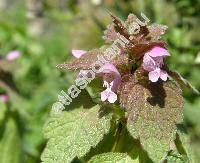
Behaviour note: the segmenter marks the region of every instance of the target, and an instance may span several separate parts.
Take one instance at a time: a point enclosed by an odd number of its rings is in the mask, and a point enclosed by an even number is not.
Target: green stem
[[[120,134],[122,130],[121,122],[120,124],[119,122],[118,127],[116,133],[116,139],[111,151],[114,152],[116,151],[116,148],[120,139]]]

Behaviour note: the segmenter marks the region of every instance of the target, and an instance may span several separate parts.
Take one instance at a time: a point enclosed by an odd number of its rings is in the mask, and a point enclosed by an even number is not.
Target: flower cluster
[[[173,78],[178,82],[184,85],[187,82],[182,82],[181,77],[178,76],[177,73],[170,71],[164,61],[166,57],[170,56],[170,53],[167,51],[165,42],[161,40],[161,36],[164,34],[167,27],[163,25],[158,24],[154,24],[148,25],[149,20],[145,18],[146,22],[143,22],[137,18],[134,14],[130,14],[125,22],[124,22],[115,16],[111,14],[113,20],[112,24],[108,25],[103,37],[106,43],[112,44],[110,45],[106,45],[100,48],[89,51],[79,50],[72,50],[73,55],[76,59],[57,66],[58,68],[71,69],[75,70],[80,68],[80,72],[77,78],[90,75],[87,70],[93,67],[94,63],[99,61],[99,58],[101,58],[107,54],[109,48],[109,56],[112,52],[114,57],[112,57],[103,64],[98,67],[99,71],[94,73],[102,78],[102,84],[105,90],[100,93],[101,97],[101,101],[107,101],[110,103],[116,102],[120,93],[121,86],[123,86],[123,79],[127,76],[134,78],[133,82],[140,82],[144,80],[155,83],[159,81],[166,82],[168,79],[169,74]],[[133,26],[136,27],[137,25],[137,33],[133,33],[128,30]],[[116,51],[115,47],[121,50],[117,50],[119,53],[114,52]],[[140,77],[136,75],[139,71]],[[124,40],[120,40],[121,37]]]
[[[143,63],[142,65],[145,70],[149,72],[149,80],[153,82],[157,82],[160,77],[163,81],[166,81],[168,76],[167,72],[161,69],[164,64],[163,59],[168,56],[170,56],[169,52],[165,49],[161,47],[156,47],[158,46],[154,47],[150,50],[151,51],[146,52],[143,58]]]
[[[110,103],[114,103],[117,99],[117,95],[114,93],[116,92],[121,80],[121,76],[119,72],[116,67],[112,64],[108,64],[108,63],[100,67],[99,71],[99,75],[104,76],[104,74],[110,74],[108,75],[113,76],[113,80],[109,83],[105,80],[102,82],[104,83],[103,86],[106,87],[106,90],[102,92],[101,93],[101,100],[104,101],[108,100]],[[77,58],[84,56],[87,52],[82,50],[72,50],[72,55]],[[80,78],[84,76],[90,76],[90,75],[87,70],[81,70],[78,75],[77,78]]]

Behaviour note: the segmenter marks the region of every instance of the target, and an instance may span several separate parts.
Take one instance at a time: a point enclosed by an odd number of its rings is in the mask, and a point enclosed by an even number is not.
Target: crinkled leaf
[[[168,27],[164,25],[153,23],[155,24],[150,25],[147,27],[149,31],[149,36],[150,36],[152,40],[157,41],[161,38],[161,35],[163,35]]]
[[[159,46],[164,48],[166,44],[164,41],[150,42],[149,42],[143,41],[145,42],[140,42],[140,43],[133,45],[135,46],[129,47],[129,52],[130,50],[131,54],[134,54],[134,56],[136,59],[140,59],[144,54],[146,52],[155,46]]]
[[[84,109],[83,107],[66,112],[65,111],[58,115],[54,113],[46,124],[44,128],[44,133],[46,138],[49,139],[46,147],[42,155],[42,161],[48,163],[52,163],[56,162],[60,163],[72,161],[75,157],[79,158],[84,156],[85,154],[89,152],[91,148],[96,146],[103,138],[105,134],[109,132],[110,128],[111,114],[102,115],[102,113],[98,104],[90,109]]]
[[[2,136],[0,140],[0,162],[3,163],[21,163],[22,161],[22,149],[20,137],[16,123],[13,119],[9,118],[6,123],[4,133],[0,133]]]
[[[109,152],[111,153],[105,153],[94,156],[89,162],[90,163],[135,163],[139,161],[135,161],[131,159],[131,157],[124,153],[115,153]]]
[[[119,18],[113,14],[111,12],[110,15],[112,19],[116,33],[118,33],[125,37],[125,38],[129,40],[129,36],[131,35],[129,35],[125,25],[124,21],[123,21]]]
[[[175,80],[179,83],[182,88],[187,88],[191,90],[195,93],[199,95],[200,93],[196,88],[192,86],[192,84],[181,76],[178,72],[174,71],[168,71],[168,74]]]
[[[130,35],[134,35],[134,36],[136,39],[137,40],[144,36],[147,36],[149,32],[146,25],[145,26],[141,26],[138,22],[137,19],[139,20],[136,15],[135,15],[131,13],[132,14],[129,14],[125,22],[126,28],[129,34]],[[135,25],[138,24],[139,26],[139,28],[138,33],[134,34],[132,33],[137,31],[135,31]]]
[[[160,161],[165,154],[169,149],[170,142],[174,140],[174,138],[176,131],[176,125],[182,121],[182,115],[183,99],[181,95],[181,91],[177,85],[171,81],[162,83],[160,82],[155,83],[141,84],[133,82],[129,82],[125,83],[120,96],[122,104],[126,109],[128,113],[128,119],[127,126],[129,131],[133,137],[140,140],[143,147],[148,153],[151,158],[155,161]]]
[[[88,69],[92,67],[92,64],[98,60],[98,56],[97,58],[98,55],[103,55],[102,51],[98,49],[96,49],[89,51],[89,52],[80,58],[78,59],[74,59],[71,61],[63,63],[64,64],[57,65],[57,68],[68,69]]]
[[[112,24],[110,24],[108,25],[106,31],[105,29],[103,38],[104,39],[106,43],[111,43],[118,39],[119,38],[116,31],[115,30],[113,22]]]
[[[119,44],[120,43],[114,44],[120,48],[120,52],[117,55],[113,60],[108,60],[107,62],[114,64],[117,68],[122,69],[124,69],[121,67],[125,67],[129,65],[128,61],[129,57],[126,55],[119,55],[120,53],[124,53],[126,54],[127,52],[134,56],[130,58],[139,59],[143,56],[145,52],[149,50],[154,46],[158,46],[165,47],[166,43],[163,41],[159,40],[161,35],[164,34],[165,30],[166,30],[166,26],[155,24],[149,26],[146,24],[142,26],[141,24],[139,33],[135,34],[130,34],[129,29],[130,28],[134,27],[134,24],[137,23],[137,18],[134,14],[130,14],[125,22],[119,19],[119,18],[112,14],[110,14],[112,18],[113,23],[109,25],[108,24],[107,30],[105,30],[103,39],[104,38],[106,42],[106,43],[110,43],[114,42],[118,40],[119,42],[120,35],[126,38],[126,42],[125,47],[123,45],[119,45]],[[57,66],[58,68],[67,69],[74,69],[72,70],[81,69],[90,69],[96,61],[101,60],[97,57],[99,56],[103,56],[104,54],[109,52],[108,48],[102,47],[102,48],[91,50],[81,57],[68,62],[66,62]]]
[[[95,66],[96,67],[98,67],[98,63],[96,62],[101,60],[102,63],[105,62],[104,64],[109,63],[107,62],[114,64],[117,68],[124,69],[128,64],[128,55],[124,54],[125,55],[115,55],[116,56],[112,59],[114,60],[108,60],[108,58],[103,54],[110,53],[109,48],[111,46],[104,46],[104,47],[87,52],[88,53],[82,56],[83,57],[76,59],[71,60],[73,61],[66,62],[62,64],[57,65],[57,68],[66,69],[70,69],[74,70],[79,69],[91,69],[92,67],[95,62],[97,63]],[[111,52],[112,54],[112,50]],[[114,56],[114,52],[113,54]]]
[[[143,26],[141,25],[139,25],[140,29],[139,28],[139,33],[133,34],[132,35],[130,31],[135,28],[135,24],[138,24],[137,19],[138,19],[134,14],[130,14],[125,22],[125,23],[115,16],[111,14],[111,16],[113,19],[114,26],[115,28],[115,32],[118,32],[126,38],[129,42],[126,46],[125,51],[127,50],[132,54],[134,55],[134,58],[140,58],[144,53],[145,52],[149,50],[154,46],[158,46],[165,47],[166,43],[164,41],[160,41],[161,35],[163,35],[164,34],[166,29],[167,29],[167,26],[162,25],[158,24],[147,25],[147,24]]]

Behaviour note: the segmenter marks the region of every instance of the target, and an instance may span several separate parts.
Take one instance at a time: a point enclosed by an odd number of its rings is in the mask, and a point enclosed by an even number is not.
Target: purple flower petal
[[[146,53],[143,58],[143,64],[142,65],[145,70],[149,72],[155,70],[156,66],[156,64],[154,60],[150,57],[148,53]]]
[[[107,100],[108,98],[108,93],[107,88],[105,91],[101,92],[101,101],[103,101],[103,102]]]
[[[111,82],[110,84],[106,81],[104,81],[104,85],[102,85],[108,88],[102,92],[101,93],[101,100],[104,101],[108,100],[108,102],[113,103],[117,100],[117,96],[111,89],[114,83],[115,82]]]
[[[161,72],[160,68],[157,68],[153,71],[149,72],[149,80],[153,82],[157,82],[160,76],[160,70]]]
[[[160,74],[160,78],[164,81],[167,81],[168,75],[166,71],[162,70],[161,70]]]
[[[11,51],[7,54],[6,59],[11,61],[16,59],[21,55],[20,51],[16,51],[18,50],[14,51]]]
[[[160,57],[163,56],[161,57],[170,56],[169,52],[165,49],[161,47],[157,46],[153,47],[148,53],[151,57]]]
[[[108,100],[110,103],[114,103],[117,99],[117,95],[113,92],[109,92],[108,99]]]
[[[102,66],[99,71],[101,73],[107,73],[114,74],[114,76],[115,76],[113,81],[111,83],[111,87],[112,91],[116,92],[118,87],[121,82],[121,76],[119,72],[116,67],[112,64],[106,64]]]
[[[81,50],[72,50],[72,55],[77,58],[79,58],[85,54],[87,53],[87,51]]]

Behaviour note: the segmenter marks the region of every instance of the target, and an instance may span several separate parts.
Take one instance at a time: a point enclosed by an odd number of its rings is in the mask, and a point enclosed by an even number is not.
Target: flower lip
[[[161,68],[157,68],[153,71],[149,72],[149,80],[153,82],[157,82],[159,79],[160,77],[163,81],[167,81],[168,75],[166,71],[159,69]]]
[[[113,103],[117,100],[117,95],[112,91],[112,87],[114,83],[112,81],[110,84],[106,81],[105,80],[103,86],[108,88],[102,92],[101,93],[101,100],[104,101],[108,100],[108,102]]]

